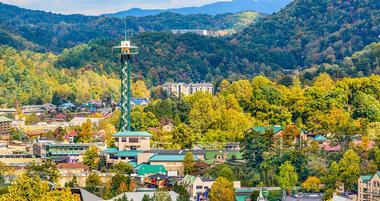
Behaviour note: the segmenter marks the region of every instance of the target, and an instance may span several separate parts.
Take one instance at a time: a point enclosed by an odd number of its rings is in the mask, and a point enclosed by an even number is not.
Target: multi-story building
[[[71,143],[72,144],[65,143],[67,144],[47,144],[37,143],[33,145],[33,152],[35,156],[43,158],[52,158],[65,157],[69,157],[73,159],[75,161],[82,161],[85,152],[90,146],[94,146],[91,144]]]
[[[135,132],[130,131],[126,132],[119,132],[113,135],[115,142],[115,146],[118,148],[109,148],[103,152],[106,154],[107,164],[110,165],[116,162],[120,162],[121,161],[136,164],[139,153],[143,153],[146,150],[150,150],[150,142],[151,134],[144,132]]]
[[[379,171],[373,175],[364,175],[359,177],[358,182],[358,194],[357,201],[380,201],[380,171]]]
[[[2,140],[6,140],[10,139],[11,133],[11,126],[12,120],[8,118],[1,116],[0,117],[0,139]]]
[[[188,84],[184,83],[164,83],[166,84],[162,85],[163,90],[166,92],[170,95],[174,95],[178,97],[182,95],[186,96],[187,95],[193,94],[199,91],[202,92],[207,92],[211,94],[213,93],[213,85],[210,83],[192,83]]]

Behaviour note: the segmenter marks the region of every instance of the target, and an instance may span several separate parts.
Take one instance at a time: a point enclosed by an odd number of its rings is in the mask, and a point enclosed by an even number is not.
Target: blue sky
[[[106,13],[110,13],[136,7],[141,8],[157,9],[168,8],[174,8],[192,6],[198,6],[219,1],[221,0],[0,0],[0,2],[16,5],[25,8],[41,10],[49,11],[57,13],[69,14],[78,13],[90,15],[94,15]],[[228,1],[230,0],[223,0]]]

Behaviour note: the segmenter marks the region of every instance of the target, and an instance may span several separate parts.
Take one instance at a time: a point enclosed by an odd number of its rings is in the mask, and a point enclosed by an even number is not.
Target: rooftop
[[[152,156],[149,160],[149,162],[153,162],[166,161],[183,161],[185,156],[186,155],[156,155]]]
[[[0,122],[12,122],[12,120],[6,117],[2,116],[0,116]]]
[[[57,168],[60,169],[80,169],[89,170],[89,167],[86,165],[82,163],[59,163],[58,165],[57,163]]]
[[[137,174],[140,175],[153,174],[162,173],[166,174],[167,171],[163,165],[155,165],[141,164],[136,167],[137,170],[138,168]]]
[[[131,131],[127,131],[125,132],[119,132],[113,135],[115,137],[151,137],[152,135],[147,132],[141,132]]]

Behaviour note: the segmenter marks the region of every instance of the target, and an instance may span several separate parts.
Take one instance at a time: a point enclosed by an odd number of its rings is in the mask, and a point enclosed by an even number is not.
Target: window
[[[126,142],[126,138],[121,138],[122,140],[122,142]]]
[[[127,158],[125,157],[121,157],[121,160],[125,160]]]
[[[200,185],[197,185],[196,188],[197,189],[201,189],[204,188]]]
[[[115,142],[119,142],[119,138],[114,138]]]
[[[131,145],[130,150],[137,150],[137,146],[132,146]]]
[[[138,143],[139,141],[139,139],[137,138],[129,138],[129,143]]]

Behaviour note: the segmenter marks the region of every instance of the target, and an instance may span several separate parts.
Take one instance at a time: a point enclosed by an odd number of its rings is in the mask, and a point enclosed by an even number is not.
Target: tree
[[[149,197],[149,195],[145,194],[143,197],[142,201],[152,201],[152,198]]]
[[[194,161],[193,171],[192,169],[191,175],[195,175],[204,176],[209,169],[210,169],[210,165],[207,163],[203,161],[199,160],[195,162]]]
[[[74,175],[71,181],[70,181],[66,183],[65,182],[65,187],[72,187],[70,188],[74,187],[78,187],[77,179],[78,178]]]
[[[61,142],[63,141],[65,134],[66,136],[66,131],[63,127],[59,126],[54,132],[53,134],[55,139],[57,140],[55,141]]]
[[[10,200],[17,201],[33,200],[50,201],[78,201],[80,200],[79,196],[75,195],[70,192],[70,189],[66,188],[62,190],[51,190],[48,184],[49,183],[45,181],[41,181],[40,177],[34,176],[31,177],[25,174],[21,174],[16,180],[9,188],[7,193],[0,196],[0,201],[6,201]]]
[[[291,192],[291,191],[296,185],[298,181],[298,176],[293,165],[292,165],[290,161],[286,161],[285,163],[280,166],[279,171],[279,175],[277,176],[277,180],[281,188],[289,193]]]
[[[92,141],[92,137],[94,133],[93,127],[92,126],[92,122],[88,119],[87,121],[80,126],[79,131],[77,135],[78,139],[78,142],[87,143],[91,142]]]
[[[183,163],[184,167],[184,174],[189,174],[193,171],[194,165],[194,157],[192,152],[186,152]]]
[[[302,188],[306,190],[308,192],[319,192],[320,188],[319,187],[321,184],[321,180],[317,177],[313,176],[309,176],[302,184]]]
[[[86,179],[86,190],[87,190],[92,193],[97,194],[99,193],[101,182],[100,177],[97,173],[93,172],[92,171]]]
[[[90,146],[85,152],[83,158],[83,163],[90,167],[90,169],[94,169],[96,170],[98,169],[98,165],[100,160],[99,155],[99,148],[95,146]]]
[[[191,128],[185,124],[184,123],[180,123],[172,132],[172,135],[173,143],[177,145],[182,149],[191,149],[193,146],[193,142],[194,144],[195,137]]]
[[[235,200],[234,195],[234,188],[232,182],[225,178],[221,177],[220,177],[216,179],[211,188],[210,195],[210,200],[213,201],[233,201]]]
[[[130,178],[122,174],[115,174],[111,179],[111,191],[114,196],[122,193],[127,192],[134,190],[134,186],[130,184],[132,184],[133,183]]]
[[[119,163],[114,163],[111,167],[111,171],[116,173],[123,174],[131,174],[133,172],[133,168],[130,164],[122,162],[117,162]]]
[[[225,164],[221,164],[209,169],[208,175],[215,178],[222,177],[229,180],[229,181],[233,181],[233,172],[229,165]]]
[[[59,176],[59,172],[56,167],[55,164],[50,161],[44,161],[43,163],[37,164],[33,162],[26,168],[26,174],[30,176],[31,177],[37,176],[43,180],[49,181],[54,183],[58,181]]]
[[[249,132],[246,133],[244,139],[242,143],[243,151],[243,157],[247,162],[247,166],[250,168],[254,169],[260,166],[260,165],[263,161],[263,153],[269,151],[271,148],[274,142],[273,138],[274,132],[273,130],[269,129],[264,132],[260,132],[253,130]]]
[[[166,190],[162,189],[158,189],[154,194],[153,199],[151,200],[156,201],[172,201],[170,197],[170,195]]]
[[[356,183],[360,175],[360,157],[353,151],[355,150],[350,149],[344,153],[343,158],[339,161],[340,177],[340,178],[344,185],[346,190],[354,190],[354,186]]]
[[[380,149],[379,147],[375,147],[373,151],[374,153],[374,161],[378,168],[379,170],[380,168]]]
[[[179,184],[175,184],[173,189],[176,193],[180,194],[179,195],[176,201],[189,201],[190,199],[190,195],[188,191],[187,191],[185,186]]]

